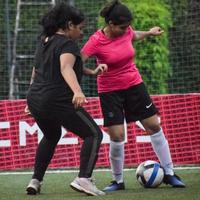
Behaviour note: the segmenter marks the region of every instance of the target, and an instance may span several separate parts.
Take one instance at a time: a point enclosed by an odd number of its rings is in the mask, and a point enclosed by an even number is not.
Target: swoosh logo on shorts
[[[146,105],[146,107],[147,109],[151,107],[152,103],[148,105]]]

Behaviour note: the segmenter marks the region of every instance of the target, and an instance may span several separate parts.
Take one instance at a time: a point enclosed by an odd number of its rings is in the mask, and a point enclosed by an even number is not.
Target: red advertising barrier
[[[200,94],[187,94],[183,95],[167,95],[151,96],[158,108],[162,126],[169,143],[173,161],[175,165],[190,164],[200,164]],[[0,102],[0,170],[5,170],[28,169],[33,167],[35,152],[38,143],[42,137],[42,133],[31,116],[25,115],[24,110],[26,104],[25,100],[5,100]],[[125,166],[134,166],[147,159],[157,160],[150,143],[149,136],[145,135],[144,130],[140,128],[140,124],[131,123],[127,127],[126,134],[125,157]],[[52,168],[73,168],[79,166],[79,161],[80,145],[83,142],[72,133],[63,128],[63,133],[56,150],[55,154],[49,167]],[[88,98],[89,102],[85,107],[103,131],[104,137],[101,147],[97,164],[97,167],[109,167],[109,143],[109,138],[106,133],[106,129],[102,127],[103,121],[98,98]]]

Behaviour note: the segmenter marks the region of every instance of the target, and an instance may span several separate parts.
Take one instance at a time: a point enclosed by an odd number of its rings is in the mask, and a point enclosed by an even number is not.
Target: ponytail
[[[113,0],[104,7],[100,12],[100,16],[104,18],[106,23],[108,24],[110,20],[113,24],[117,25],[129,22],[132,20],[132,15],[129,9],[123,4],[118,0]]]
[[[112,10],[116,5],[120,4],[119,0],[114,0],[112,1],[105,6],[100,12],[100,16],[104,18],[108,18],[109,15]]]

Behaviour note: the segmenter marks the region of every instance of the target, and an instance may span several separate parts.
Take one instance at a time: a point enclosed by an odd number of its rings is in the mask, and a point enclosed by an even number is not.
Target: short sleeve
[[[135,40],[136,34],[132,27],[130,25],[129,27],[132,39],[133,40]]]
[[[66,53],[70,53],[76,56],[79,56],[80,55],[80,51],[78,46],[74,41],[70,40],[69,40],[65,42],[61,47],[60,55]]]
[[[90,57],[91,56],[95,56],[95,55],[97,52],[97,43],[98,41],[96,37],[94,36],[96,35],[92,35],[89,39],[85,44],[81,50],[81,54],[82,53]]]

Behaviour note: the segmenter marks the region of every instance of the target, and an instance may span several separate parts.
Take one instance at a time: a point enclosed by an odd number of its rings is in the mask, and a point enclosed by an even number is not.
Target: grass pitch
[[[139,185],[135,177],[135,170],[129,170],[124,172],[126,188],[126,190],[107,194],[108,195],[100,197],[96,197],[86,196],[85,194],[76,192],[72,190],[69,186],[70,182],[78,175],[74,172],[60,173],[49,173],[45,175],[45,177],[40,195],[32,196],[26,195],[25,190],[26,186],[31,178],[31,174],[14,174],[10,174],[0,173],[0,200],[48,200],[78,200],[83,199],[83,200],[100,198],[103,200],[200,200],[200,168],[192,168],[190,169],[176,170],[176,173],[185,181],[187,188],[173,188],[169,186],[163,184],[159,187],[155,189],[146,189]],[[111,175],[109,171],[95,171],[94,175],[96,180],[97,187],[100,189],[104,188],[111,180]]]

